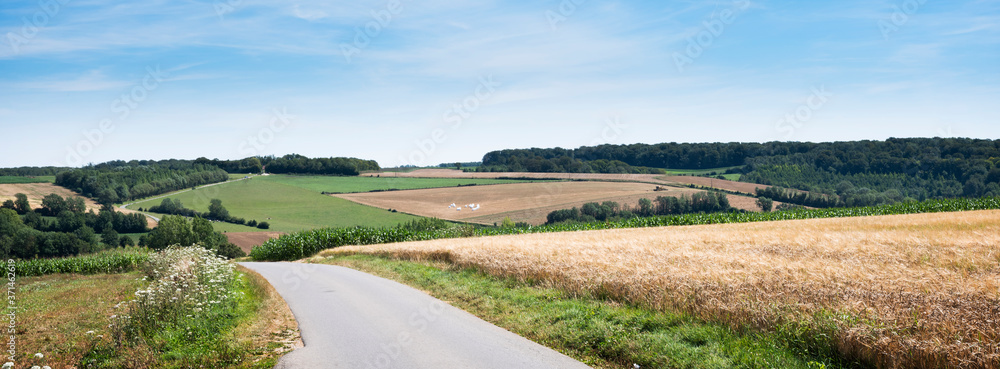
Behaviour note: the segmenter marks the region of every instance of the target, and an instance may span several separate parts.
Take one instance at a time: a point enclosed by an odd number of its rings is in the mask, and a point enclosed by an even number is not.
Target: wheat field
[[[885,368],[935,367],[1000,368],[1000,211],[969,212],[807,220],[778,222],[533,234],[346,247],[326,251],[318,256],[340,253],[367,253],[414,260],[427,259],[446,260],[460,267],[474,267],[491,274],[538,282],[577,293],[604,296],[657,309],[683,311],[710,321],[766,331],[793,324],[831,333],[829,344],[847,359]]]

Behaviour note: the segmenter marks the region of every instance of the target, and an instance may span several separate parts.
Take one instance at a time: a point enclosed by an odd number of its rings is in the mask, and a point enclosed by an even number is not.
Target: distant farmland
[[[714,170],[669,170],[668,175],[652,174],[611,174],[589,173],[547,173],[525,172],[467,172],[451,169],[419,169],[403,173],[366,173],[361,176],[394,176],[398,178],[469,178],[479,179],[506,178],[545,179],[592,180],[601,181],[622,181],[648,183],[668,185],[691,185],[714,188],[751,194],[755,194],[754,188],[767,188],[771,186],[688,175],[675,175],[679,174],[704,174],[713,171],[721,172],[730,168],[718,168]],[[729,178],[738,179],[739,175],[729,175]]]
[[[223,223],[214,223],[216,230],[228,232],[291,232],[308,229],[328,227],[369,226],[392,226],[419,218],[412,216],[357,204],[350,201],[321,194],[321,192],[364,192],[378,190],[413,188],[450,187],[473,184],[481,185],[499,183],[510,183],[519,181],[460,179],[369,178],[357,177],[268,175],[214,186],[208,186],[166,197],[180,200],[188,208],[203,212],[207,211],[210,199],[220,199],[232,215],[250,220],[265,221],[272,226],[267,230],[260,230],[252,227]],[[162,198],[134,203],[129,209],[148,208],[161,203]]]
[[[11,184],[34,183],[50,183],[54,181],[54,177],[49,176],[45,177],[34,177],[12,176],[0,176],[0,184]]]
[[[385,209],[394,209],[411,214],[429,217],[491,225],[502,221],[505,217],[537,225],[545,222],[547,214],[552,211],[577,207],[588,202],[615,201],[622,205],[635,206],[640,198],[654,199],[659,196],[674,196],[689,195],[701,191],[687,188],[669,188],[665,191],[654,191],[656,185],[642,183],[585,181],[581,182],[559,182],[515,184],[453,188],[446,188],[388,192],[346,194],[334,196],[364,204]],[[755,199],[741,196],[729,196],[733,206],[749,210],[757,210]],[[467,203],[482,205],[476,212],[466,208]],[[464,209],[449,208],[452,203]]]
[[[342,253],[376,254],[414,260],[442,260],[499,276],[512,277],[579,293],[596,295],[666,311],[681,311],[735,327],[784,332],[809,345],[807,349],[833,349],[850,361],[859,360],[871,366],[899,368],[931,368],[944,367],[997,368],[1000,361],[1000,210],[733,224],[517,235],[345,247],[322,252],[320,256]]]
[[[454,187],[472,185],[485,185],[519,183],[526,182],[522,180],[482,179],[434,178],[417,178],[393,177],[391,173],[383,177],[379,174],[375,174],[380,177],[344,177],[322,176],[268,176],[264,179],[278,182],[318,192],[345,193],[352,193],[376,191]]]

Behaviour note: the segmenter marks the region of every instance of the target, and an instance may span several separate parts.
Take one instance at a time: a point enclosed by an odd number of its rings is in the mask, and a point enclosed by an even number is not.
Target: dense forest
[[[743,174],[742,181],[779,186],[837,196],[847,205],[870,205],[914,199],[989,196],[1000,195],[1000,140],[952,138],[895,138],[882,141],[864,141],[817,143],[795,142],[745,143],[712,143],[694,144],[678,143],[619,145],[606,145],[573,149],[530,149],[493,151],[484,156],[481,170],[503,171],[635,173],[635,168],[705,169],[739,167],[729,171]],[[607,167],[594,163],[619,162],[625,166]]]
[[[55,184],[77,192],[94,199],[102,204],[111,204],[128,201],[201,185],[220,182],[228,180],[228,173],[212,165],[195,164],[191,161],[173,160],[163,161],[114,161],[58,173]]]
[[[354,176],[366,171],[376,171],[380,170],[379,164],[373,160],[365,160],[354,158],[310,158],[300,155],[294,154],[291,154],[278,158],[271,156],[259,158],[268,173],[277,174],[301,174]]]
[[[125,214],[113,211],[111,207],[106,206],[97,213],[85,211],[83,199],[78,197],[64,198],[56,194],[51,194],[43,198],[42,208],[32,209],[27,205],[27,197],[23,194],[16,194],[16,201],[5,201],[0,207],[0,258],[23,258],[68,256],[99,251],[104,249],[122,246],[130,246],[134,244],[131,238],[119,235],[125,233],[143,233],[148,231],[146,217],[140,214]]]

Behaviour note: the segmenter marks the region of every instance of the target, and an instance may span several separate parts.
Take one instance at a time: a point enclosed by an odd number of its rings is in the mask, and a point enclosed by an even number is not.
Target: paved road
[[[557,352],[502,329],[408,286],[343,267],[296,263],[240,263],[262,274],[285,299],[297,319],[305,346],[286,355],[280,360],[276,368],[341,368],[364,369],[380,368],[431,369],[461,368],[466,369],[504,369],[559,368],[584,369],[589,367]]]

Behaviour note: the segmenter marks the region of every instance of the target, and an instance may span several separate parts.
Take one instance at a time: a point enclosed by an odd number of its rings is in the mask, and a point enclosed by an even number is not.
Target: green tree
[[[4,235],[13,236],[20,228],[24,227],[21,217],[14,211],[10,209],[0,209],[0,236]]]
[[[126,236],[122,236],[119,241],[119,246],[121,247],[125,247],[134,246],[135,244],[131,237]]]
[[[639,208],[638,210],[641,216],[649,216],[653,215],[654,211],[653,204],[651,200],[647,198],[643,198],[638,201]]]
[[[72,198],[67,198],[65,202],[67,209],[76,213],[82,213],[86,212],[86,207],[84,199],[81,197],[70,197]]]
[[[1,207],[0,208],[8,209],[13,210],[15,209],[14,201],[9,199],[5,201],[4,201]]]
[[[42,205],[44,212],[50,216],[58,216],[61,212],[65,210],[69,210],[66,203],[65,199],[58,195],[53,193],[45,196],[42,200]]]
[[[31,210],[30,204],[26,195],[22,193],[16,193],[15,196],[15,211],[19,214],[25,214]]]
[[[771,211],[773,206],[773,202],[774,201],[769,198],[765,197],[759,197],[756,203],[764,212],[769,212]]]
[[[268,222],[264,221],[263,222],[259,222],[257,226],[258,229],[263,229],[265,230],[270,228],[270,226]]]
[[[105,244],[108,247],[114,247],[119,246],[120,239],[120,235],[115,230],[108,226],[102,231],[101,242]]]
[[[222,201],[218,199],[212,199],[209,208],[209,217],[217,220],[226,221],[230,219],[230,215],[227,209],[222,205]]]
[[[189,246],[196,242],[190,224],[184,217],[167,215],[162,218],[157,227],[150,232],[146,241],[146,245],[154,250],[162,250],[169,246],[175,245]]]

